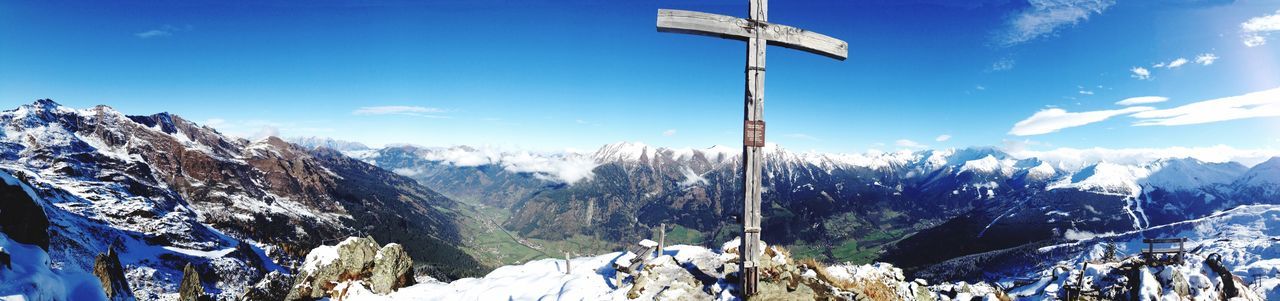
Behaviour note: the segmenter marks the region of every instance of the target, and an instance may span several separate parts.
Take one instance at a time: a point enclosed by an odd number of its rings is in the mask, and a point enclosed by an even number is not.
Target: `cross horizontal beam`
[[[723,15],[681,10],[659,9],[657,21],[657,30],[663,32],[682,33],[717,37],[745,41],[756,36],[756,30],[760,31],[761,38],[766,39],[769,44],[808,52],[825,56],[842,61],[847,58],[848,46],[846,42],[821,34],[789,26]]]

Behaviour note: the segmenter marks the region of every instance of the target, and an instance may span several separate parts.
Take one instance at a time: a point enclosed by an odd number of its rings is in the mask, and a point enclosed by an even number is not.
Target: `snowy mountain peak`
[[[312,136],[310,137],[293,137],[285,139],[290,142],[309,149],[313,149],[323,147],[345,152],[367,150],[371,149],[364,144],[357,142],[336,139],[325,137]]]
[[[653,158],[654,149],[642,143],[636,142],[618,142],[604,145],[594,153],[593,158],[600,162],[614,161],[635,162]]]
[[[1041,180],[1050,178],[1057,174],[1057,170],[1052,165],[1047,162],[1040,161],[1042,162],[1034,167],[1029,168],[1027,171],[1027,177]]]
[[[962,172],[967,171],[988,174],[996,173],[1007,174],[1011,164],[1005,164],[1006,162],[998,159],[991,154],[987,154],[987,155],[979,159],[970,160],[966,161],[961,165],[960,170]]]
[[[1059,182],[1050,185],[1049,189],[1072,188],[1106,194],[1114,194],[1135,197],[1141,193],[1141,188],[1138,184],[1138,180],[1148,176],[1150,171],[1142,168],[1105,162],[1100,162],[1080,170]]]
[[[1241,178],[1241,180],[1244,184],[1257,186],[1266,185],[1280,185],[1280,157],[1274,157],[1249,169]]]
[[[1227,184],[1233,182],[1247,171],[1243,165],[1234,162],[1220,163],[1208,163],[1192,158],[1171,158],[1167,159],[1161,159],[1143,166],[1151,172],[1146,178],[1141,180],[1141,184],[1172,190],[1189,190],[1215,184]]]

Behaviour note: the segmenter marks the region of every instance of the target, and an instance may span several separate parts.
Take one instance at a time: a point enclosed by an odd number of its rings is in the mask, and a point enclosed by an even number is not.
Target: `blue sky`
[[[654,27],[657,8],[685,9],[745,17],[746,1],[424,1],[266,1],[5,1],[0,1],[0,107],[11,108],[44,97],[78,108],[106,104],[131,115],[168,111],[236,135],[325,136],[371,144],[488,145],[553,150],[569,148],[587,150],[615,141],[642,141],[654,145],[684,147],[740,144],[745,45],[737,41],[656,32]],[[769,21],[817,31],[849,42],[850,58],[844,62],[779,47],[769,49],[765,112],[770,140],[790,149],[837,152],[971,146],[1146,148],[1226,146],[1253,149],[1280,149],[1280,49],[1280,1],[1229,1],[1017,0],[977,1],[841,1],[773,1]],[[1120,106],[1120,100],[1146,96],[1153,102]]]

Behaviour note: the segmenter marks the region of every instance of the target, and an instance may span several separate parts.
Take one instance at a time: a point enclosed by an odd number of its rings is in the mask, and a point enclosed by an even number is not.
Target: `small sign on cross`
[[[765,122],[762,120],[746,120],[744,126],[744,146],[753,147],[765,147]]]

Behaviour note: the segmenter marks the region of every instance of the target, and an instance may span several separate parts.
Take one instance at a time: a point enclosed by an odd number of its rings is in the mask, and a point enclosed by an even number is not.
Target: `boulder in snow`
[[[413,262],[400,244],[389,244],[381,249],[374,239],[353,237],[347,239],[335,246],[321,246],[314,249],[307,255],[303,268],[299,272],[285,300],[310,300],[332,295],[331,291],[339,287],[350,288],[345,283],[355,281],[361,282],[362,287],[371,284],[374,292],[383,294],[392,292],[399,288],[413,283]]]
[[[136,300],[126,280],[123,267],[113,246],[104,254],[99,254],[95,259],[94,270],[94,274],[100,281],[107,298],[114,301],[121,300]]]
[[[373,272],[370,278],[371,290],[376,293],[385,294],[390,293],[399,288],[414,284],[413,262],[401,244],[390,243],[378,251],[373,263]]]
[[[179,301],[211,301],[212,299],[205,292],[198,272],[191,263],[187,263],[183,270],[183,277],[179,289]]]

